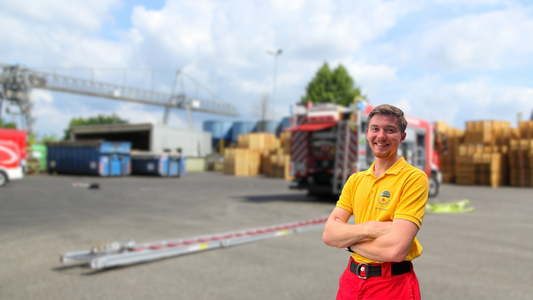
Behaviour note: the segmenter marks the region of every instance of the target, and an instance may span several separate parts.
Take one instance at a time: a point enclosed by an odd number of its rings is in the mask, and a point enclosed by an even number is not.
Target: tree
[[[51,142],[55,142],[59,141],[59,140],[58,136],[54,133],[50,134],[43,134],[41,138],[40,137],[40,142],[43,143]]]
[[[330,103],[347,106],[353,103],[355,97],[362,96],[360,88],[356,86],[354,81],[344,66],[340,64],[332,71],[331,71],[327,62],[325,62],[318,70],[315,76],[307,86],[306,89],[306,93],[301,99],[302,103],[310,102],[317,103]]]
[[[265,124],[267,120],[271,118],[271,108],[269,98],[267,94],[263,94],[259,101],[256,104],[253,109],[253,112],[255,116],[259,119],[259,126],[258,131],[260,132],[264,132],[265,130]]]
[[[95,117],[92,117],[85,119],[81,117],[77,118],[72,118],[67,129],[64,130],[65,135],[64,136],[64,140],[70,140],[71,128],[75,126],[93,125],[110,124],[128,124],[129,122],[128,120],[124,120],[119,117],[114,113],[110,116],[108,116],[101,114]]]
[[[4,121],[1,117],[0,120],[0,128],[8,128],[17,129],[17,126],[15,122],[10,122]]]

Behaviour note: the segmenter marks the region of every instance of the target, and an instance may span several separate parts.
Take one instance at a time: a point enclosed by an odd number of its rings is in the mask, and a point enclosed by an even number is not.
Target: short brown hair
[[[396,116],[398,118],[401,131],[401,135],[402,134],[404,133],[406,129],[408,124],[404,114],[402,110],[394,106],[387,104],[384,104],[377,106],[372,110],[368,116],[367,122],[370,124],[370,121],[373,116],[377,114],[390,115]]]

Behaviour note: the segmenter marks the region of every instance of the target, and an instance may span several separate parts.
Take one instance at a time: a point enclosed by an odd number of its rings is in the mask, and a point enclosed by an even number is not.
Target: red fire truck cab
[[[345,182],[351,174],[368,169],[374,161],[374,156],[366,138],[367,120],[368,114],[372,111],[373,106],[363,101],[358,101],[356,106],[351,108],[330,104],[310,105],[297,104],[292,107],[291,126],[286,129],[292,131],[291,142],[291,160],[289,168],[290,174],[295,178],[290,188],[307,190],[311,195],[327,194],[332,195],[340,195]],[[442,176],[438,168],[433,162],[433,125],[428,121],[406,116],[408,123],[406,139],[399,147],[398,156],[403,157],[412,165],[424,171],[428,176],[430,182],[429,197],[437,196],[442,180]]]

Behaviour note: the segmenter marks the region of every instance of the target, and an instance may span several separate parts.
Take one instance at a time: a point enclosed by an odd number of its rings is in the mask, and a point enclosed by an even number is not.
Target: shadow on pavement
[[[265,195],[238,197],[238,198],[248,202],[257,203],[261,203],[277,201],[300,202],[314,202],[333,203],[337,201],[337,197],[329,195],[316,195],[310,196],[303,194],[283,194],[281,195]]]

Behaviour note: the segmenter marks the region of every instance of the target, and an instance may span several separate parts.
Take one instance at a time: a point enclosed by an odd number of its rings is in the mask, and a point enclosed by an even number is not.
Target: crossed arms
[[[345,248],[351,245],[351,249],[358,254],[372,260],[382,262],[399,262],[404,260],[408,254],[412,243],[419,229],[417,225],[410,221],[402,219],[397,219],[387,222],[371,221],[354,225],[347,223],[351,216],[350,212],[337,206],[331,214],[326,223],[323,235],[323,241],[329,246],[340,248]]]

